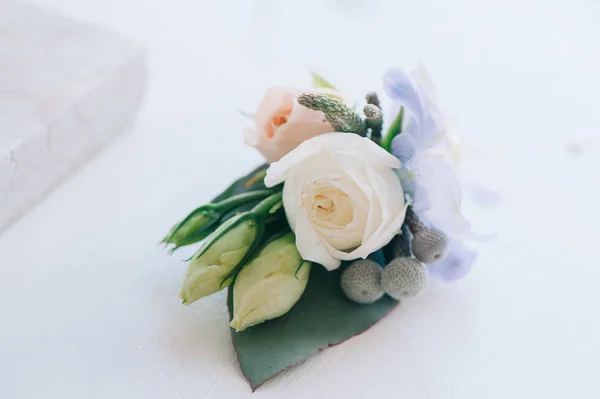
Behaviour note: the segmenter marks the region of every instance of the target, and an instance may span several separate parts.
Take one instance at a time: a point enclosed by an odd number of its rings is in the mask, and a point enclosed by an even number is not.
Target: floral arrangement
[[[383,113],[377,93],[366,94],[366,104],[359,113],[330,83],[313,73],[313,88],[305,90],[278,87],[268,90],[245,134],[246,143],[261,152],[267,162],[236,181],[209,203],[199,207],[172,228],[163,241],[174,249],[198,243],[200,247],[189,260],[180,297],[186,305],[227,288],[232,337],[242,371],[254,389],[284,369],[327,347],[338,344],[372,326],[403,300],[413,298],[422,292],[431,277],[451,282],[467,274],[476,256],[461,241],[470,234],[470,225],[460,212],[461,188],[453,167],[452,140],[436,102],[435,92],[424,68],[420,67],[410,74],[400,69],[390,69],[383,75],[384,90],[394,103],[388,126],[384,130]]]

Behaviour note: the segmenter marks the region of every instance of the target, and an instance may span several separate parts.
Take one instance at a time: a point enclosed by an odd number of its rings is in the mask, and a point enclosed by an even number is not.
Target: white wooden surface
[[[145,79],[144,54],[142,50],[112,32],[77,22],[20,2],[7,0],[0,2],[0,103],[0,233],[6,225],[31,208],[62,180],[97,153],[111,143],[114,138],[129,128],[142,99]]]
[[[407,65],[421,57],[430,66],[444,104],[468,144],[463,176],[500,192],[504,201],[497,208],[485,209],[466,203],[466,209],[478,230],[498,232],[495,242],[477,245],[481,255],[473,273],[456,285],[431,287],[422,297],[402,307],[367,333],[323,353],[262,387],[254,396],[268,398],[599,398],[597,377],[600,340],[597,239],[600,235],[598,173],[600,162],[598,95],[600,91],[600,3],[591,0],[421,1],[275,1],[222,2],[125,0],[38,0],[47,7],[115,29],[147,45],[149,51],[150,89],[137,127],[0,236],[0,398],[240,398],[252,396],[237,367],[230,343],[223,295],[217,295],[186,308],[176,297],[184,270],[181,256],[169,257],[155,244],[175,219],[208,198],[226,182],[260,161],[258,155],[241,144],[239,107],[251,112],[265,87],[278,82],[301,86],[307,80],[303,65],[308,62],[353,96],[379,86],[379,75],[389,65]]]

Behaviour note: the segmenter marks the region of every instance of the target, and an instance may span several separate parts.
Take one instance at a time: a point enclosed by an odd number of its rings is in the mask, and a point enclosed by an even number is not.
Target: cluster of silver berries
[[[384,268],[374,261],[369,259],[362,259],[354,261],[341,273],[341,286],[344,293],[350,300],[363,304],[373,303],[381,298],[386,294],[398,300],[412,298],[419,294],[426,288],[428,279],[428,271],[424,264],[435,263],[444,259],[448,250],[448,237],[438,229],[426,227],[409,206],[401,233],[395,237],[385,249],[386,257],[390,260]]]

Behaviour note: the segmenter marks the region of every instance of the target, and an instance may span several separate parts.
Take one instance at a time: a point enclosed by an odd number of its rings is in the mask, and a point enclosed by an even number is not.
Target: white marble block
[[[78,168],[125,130],[130,125],[142,99],[146,77],[144,51],[116,34],[53,14],[22,3],[0,0],[0,230],[28,210],[63,179]]]

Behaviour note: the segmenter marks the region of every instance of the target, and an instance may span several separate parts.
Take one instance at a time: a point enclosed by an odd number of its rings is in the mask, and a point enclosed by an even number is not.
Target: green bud
[[[266,222],[281,205],[282,201],[282,192],[277,192],[264,199],[250,211],[241,213],[231,218],[219,226],[206,240],[202,246],[190,260],[180,296],[184,304],[189,304],[199,299],[217,292],[231,284],[237,272],[256,248],[257,244],[261,241],[265,228]]]
[[[260,234],[259,226],[253,218],[249,217],[250,213],[244,213],[230,219],[224,223],[208,237],[204,244],[195,255],[191,258],[180,295],[184,304],[190,304],[199,299],[217,292],[231,284],[234,276],[232,272],[241,264]]]
[[[162,242],[166,244],[174,244],[174,250],[180,247],[198,242],[204,239],[218,227],[220,221],[229,219],[234,214],[236,210],[242,208],[248,204],[252,204],[274,193],[269,190],[257,190],[236,195],[216,203],[210,203],[202,206],[196,209],[192,212],[182,221],[172,228]]]
[[[210,232],[211,225],[219,219],[219,214],[209,207],[200,207],[194,211],[180,223],[174,226],[163,240],[162,242],[166,244],[173,244],[176,248],[199,241],[205,238]]]
[[[233,319],[230,325],[238,332],[267,320],[279,317],[287,313],[300,298],[306,287],[310,271],[311,263],[303,260],[297,250],[293,233],[289,233],[268,243],[253,260],[240,271],[233,286]]]

